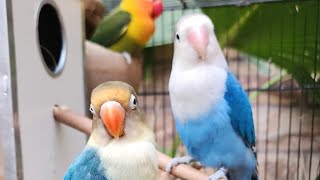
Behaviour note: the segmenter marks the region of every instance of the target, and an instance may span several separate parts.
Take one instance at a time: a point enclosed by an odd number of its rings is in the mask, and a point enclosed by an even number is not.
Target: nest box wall
[[[5,65],[0,68],[2,79],[1,87],[7,87],[8,92],[5,96],[1,91],[0,99],[5,99],[6,107],[0,106],[1,125],[0,130],[2,138],[4,158],[4,176],[14,180],[20,171],[23,179],[61,179],[70,164],[83,148],[86,141],[85,135],[61,124],[55,122],[52,113],[52,108],[55,104],[67,106],[85,115],[85,99],[83,61],[83,24],[82,1],[74,0],[67,1],[63,0],[30,0],[26,1],[14,0],[1,2],[1,21],[6,22],[5,26],[0,28],[8,38],[2,38],[1,42],[6,48],[1,49],[0,63]],[[17,163],[9,163],[10,160]]]

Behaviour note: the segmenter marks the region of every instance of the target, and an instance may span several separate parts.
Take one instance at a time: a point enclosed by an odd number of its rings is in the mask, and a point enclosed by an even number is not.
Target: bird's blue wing
[[[101,166],[101,162],[99,157],[97,153],[97,149],[92,147],[86,147],[70,166],[64,177],[64,180],[106,180],[105,173],[103,167]]]
[[[242,139],[247,147],[251,148],[256,145],[255,144],[255,138],[254,125],[252,115],[251,105],[250,105],[248,97],[243,89],[240,84],[231,72],[228,72],[226,86],[226,92],[224,96],[224,97],[228,104],[231,110],[230,111],[229,116],[231,120],[232,126],[235,131]]]

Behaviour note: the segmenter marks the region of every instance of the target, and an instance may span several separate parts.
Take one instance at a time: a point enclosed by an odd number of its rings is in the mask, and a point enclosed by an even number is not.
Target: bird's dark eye
[[[136,105],[136,99],[134,99],[133,102],[134,105]]]
[[[130,106],[132,110],[136,109],[137,103],[136,98],[132,93],[131,95],[130,102]]]
[[[177,41],[178,40],[180,40],[180,38],[178,34],[176,36]]]
[[[92,104],[90,104],[90,109],[89,107],[90,112],[94,115],[96,115],[95,111]]]

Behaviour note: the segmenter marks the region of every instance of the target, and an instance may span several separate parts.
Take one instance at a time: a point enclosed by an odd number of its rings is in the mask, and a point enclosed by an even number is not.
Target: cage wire
[[[171,156],[184,156],[186,152],[177,135],[170,105],[170,100],[168,90],[168,81],[170,75],[173,51],[172,42],[175,24],[181,16],[190,13],[202,12],[208,15],[215,25],[215,33],[227,59],[230,69],[238,79],[248,94],[252,106],[256,135],[256,147],[259,166],[258,165],[260,179],[319,179],[320,159],[320,84],[320,60],[319,27],[320,18],[319,14],[320,0],[294,1],[259,1],[197,0],[193,1],[189,0],[184,1],[164,0],[164,13],[157,21],[155,34],[144,53],[144,77],[139,94],[141,103],[148,119],[153,122],[152,126],[155,133],[160,150]]]

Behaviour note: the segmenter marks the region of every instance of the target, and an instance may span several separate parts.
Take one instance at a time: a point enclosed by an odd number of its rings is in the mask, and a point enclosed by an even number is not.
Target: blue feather
[[[64,177],[64,180],[106,180],[104,168],[103,170],[100,159],[97,153],[97,149],[92,147],[86,147],[70,166]]]
[[[255,139],[251,108],[247,97],[244,91],[238,82],[231,73],[228,73],[226,84],[226,93],[217,102],[213,102],[209,110],[194,118],[188,118],[183,121],[178,119],[177,115],[174,115],[176,122],[176,127],[182,141],[185,145],[189,154],[204,165],[218,168],[223,166],[228,168],[231,176],[235,179],[250,179],[256,167],[256,160],[251,148],[255,143]]]
[[[253,120],[251,107],[247,96],[245,92],[238,81],[237,80],[233,75],[232,73],[228,72],[227,81],[226,80],[227,89],[225,94],[224,97],[227,102],[231,110],[229,114],[231,121],[232,126],[236,132],[242,139],[248,148],[252,148],[252,146],[255,146],[255,136]]]
[[[239,164],[244,162],[243,158],[247,158],[242,155],[246,153],[246,148],[242,142],[241,138],[236,134],[231,125],[230,120],[228,113],[230,109],[227,103],[223,98],[216,105],[212,107],[210,111],[196,118],[192,119],[188,119],[184,122],[176,119],[176,127],[179,133],[181,139],[185,145],[190,155],[201,162],[203,164],[207,166],[218,167],[225,166],[231,168],[239,166]],[[235,162],[235,159],[240,160]]]

